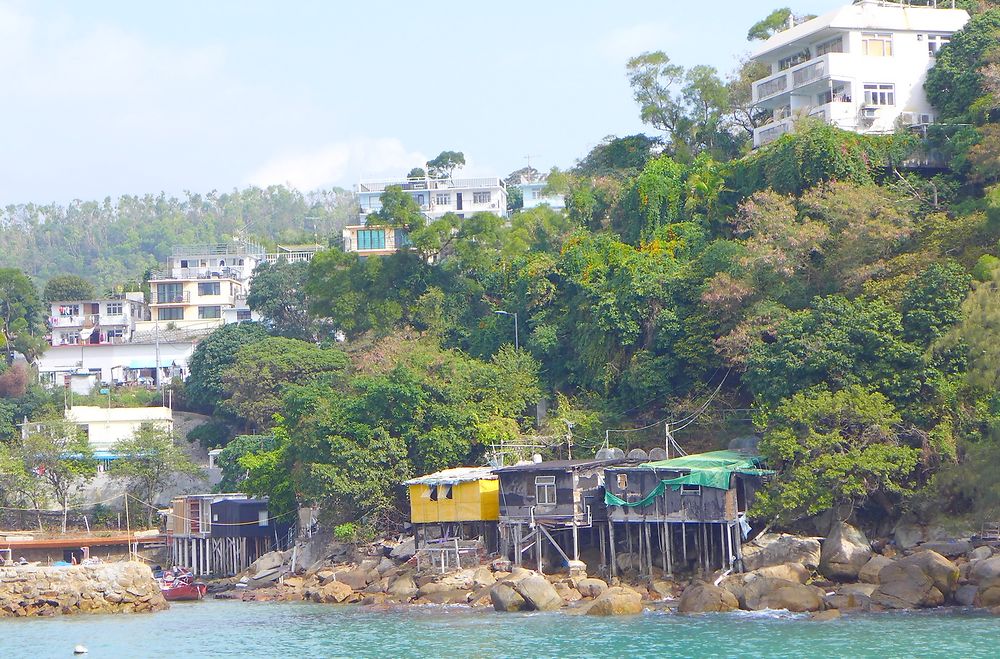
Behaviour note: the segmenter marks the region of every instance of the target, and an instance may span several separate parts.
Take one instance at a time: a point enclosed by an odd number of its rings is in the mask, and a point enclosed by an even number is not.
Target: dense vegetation
[[[185,392],[188,404],[217,415],[216,436],[199,436],[205,443],[229,444],[221,457],[228,486],[270,495],[280,508],[313,501],[338,521],[392,522],[405,476],[480,461],[493,449],[534,442],[543,452],[589,454],[605,441],[605,429],[651,428],[609,435],[616,445],[651,447],[663,441],[663,420],[680,419],[710,400],[698,426],[676,435],[689,449],[718,448],[739,434],[755,432],[776,475],[756,513],[789,525],[834,507],[865,522],[937,515],[996,517],[1000,507],[990,470],[1000,455],[1000,171],[999,9],[982,6],[969,26],[943,49],[927,85],[930,98],[941,98],[941,124],[927,136],[864,137],[808,122],[766,147],[749,154],[748,138],[765,116],[749,104],[750,64],[724,81],[709,67],[679,68],[663,53],[646,53],[630,60],[626,72],[643,117],[660,134],[608,138],[568,171],[552,171],[549,187],[567,196],[566,213],[543,207],[517,212],[507,222],[490,215],[425,221],[402,191],[389,190],[379,221],[409,228],[414,249],[367,260],[334,249],[318,254],[307,269],[281,262],[262,271],[251,289],[251,304],[265,317],[262,324],[223,327],[198,347]],[[23,320],[6,320],[8,342],[30,335],[32,296],[23,290],[16,295]],[[950,168],[907,169],[907,158],[918,151],[946,158]],[[787,12],[756,25],[750,36],[765,36]],[[753,409],[753,420],[732,420],[726,409]],[[535,403],[550,401],[549,415],[535,419]]]

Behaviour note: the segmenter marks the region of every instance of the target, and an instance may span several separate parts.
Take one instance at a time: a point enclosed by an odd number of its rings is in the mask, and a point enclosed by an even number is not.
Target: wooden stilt
[[[647,548],[647,565],[648,567],[647,574],[651,577],[653,573],[653,555],[651,537],[650,523],[643,523]]]
[[[616,552],[613,522],[609,518],[608,525],[608,533],[610,552],[610,558],[609,575],[613,578],[616,574],[617,567],[616,560]]]
[[[681,524],[682,546],[683,553],[682,556],[684,564],[684,569],[686,570],[688,566],[687,536],[686,533],[686,525],[683,521]]]
[[[665,551],[666,563],[667,564],[666,571],[668,577],[673,577],[672,554],[672,531],[671,526],[668,522],[664,522]]]

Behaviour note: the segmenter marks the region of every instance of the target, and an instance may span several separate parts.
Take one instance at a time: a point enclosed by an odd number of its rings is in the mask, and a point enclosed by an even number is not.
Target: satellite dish
[[[607,447],[603,447],[596,453],[595,460],[608,460],[612,459],[613,454],[613,450]]]
[[[625,455],[624,451],[618,448],[612,448],[611,450],[612,452],[611,459],[624,459]]]
[[[665,449],[657,447],[650,450],[648,456],[650,461],[661,461],[667,459],[667,454]]]
[[[637,448],[630,451],[626,457],[630,460],[637,461],[647,461],[649,458],[648,454],[643,449]]]

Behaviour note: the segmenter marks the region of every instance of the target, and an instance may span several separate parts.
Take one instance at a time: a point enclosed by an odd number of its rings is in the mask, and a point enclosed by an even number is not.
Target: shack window
[[[536,505],[556,505],[556,495],[555,476],[538,476],[535,478],[536,500]]]
[[[617,487],[621,490],[628,488],[628,481],[627,474],[617,474]]]
[[[258,513],[258,527],[267,527],[269,524],[268,510],[259,510]]]
[[[681,494],[684,495],[699,496],[702,494],[701,485],[681,484]]]
[[[438,486],[432,485],[428,487],[430,492],[429,497],[431,501],[438,501]]]
[[[453,485],[444,485],[443,488],[444,499],[453,499]]]

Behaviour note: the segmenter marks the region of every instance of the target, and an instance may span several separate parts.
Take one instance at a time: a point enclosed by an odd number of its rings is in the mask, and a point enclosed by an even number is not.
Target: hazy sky
[[[0,204],[101,198],[123,194],[223,190],[253,184],[289,183],[305,191],[334,184],[348,187],[362,177],[398,176],[444,149],[464,151],[469,175],[505,175],[527,162],[540,169],[570,166],[606,135],[643,131],[623,71],[628,56],[660,48],[685,67],[705,62],[727,73],[751,46],[745,40],[746,29],[776,6],[790,4],[796,13],[824,13],[848,0],[823,0],[682,2],[678,0],[449,2],[262,0],[80,1],[0,0]]]

